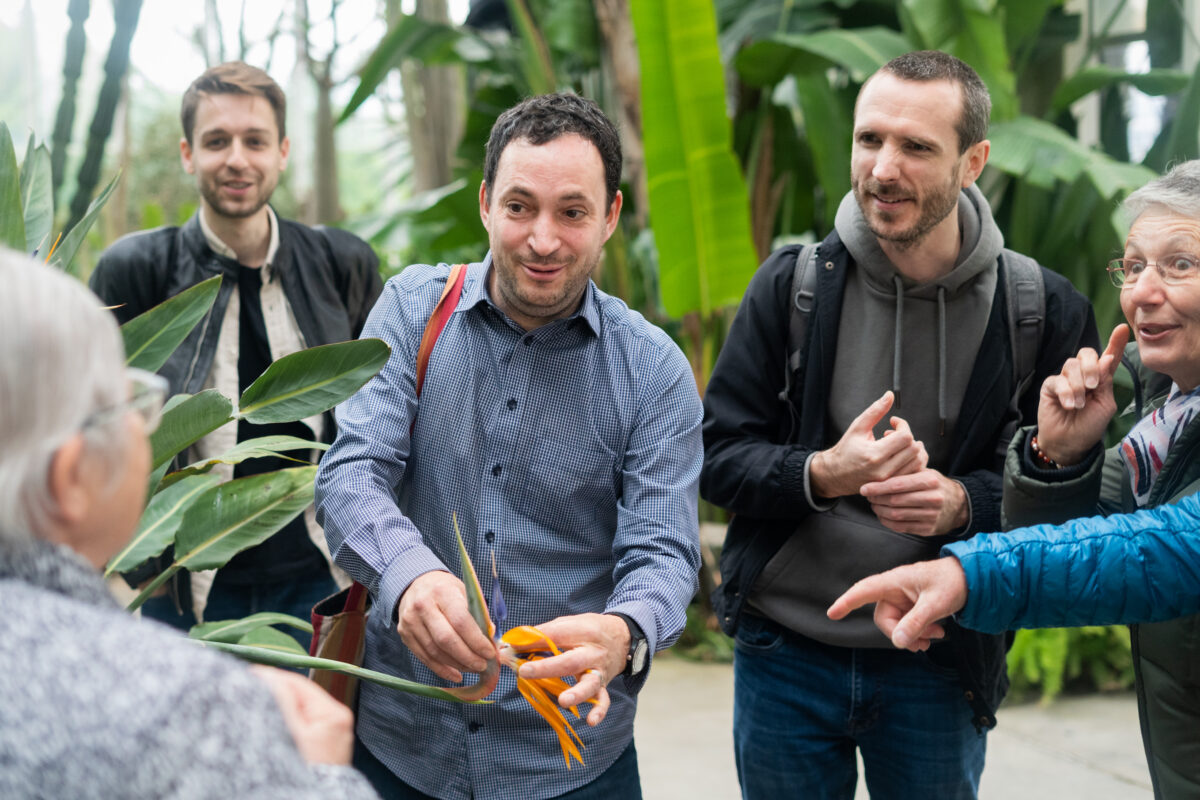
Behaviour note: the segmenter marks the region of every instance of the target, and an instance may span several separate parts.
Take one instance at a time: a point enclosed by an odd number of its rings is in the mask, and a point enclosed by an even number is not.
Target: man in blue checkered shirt
[[[523,677],[582,676],[558,701],[564,707],[596,698],[579,726],[585,764],[567,770],[553,731],[516,692],[514,673],[504,669],[490,706],[441,703],[363,683],[359,704],[355,762],[385,798],[641,798],[632,732],[636,693],[646,678],[648,654],[671,644],[681,632],[699,566],[696,488],[701,462],[701,406],[687,360],[667,335],[589,280],[620,213],[621,150],[616,130],[595,104],[572,94],[532,97],[502,114],[491,131],[478,202],[491,249],[482,262],[469,265],[460,299],[434,348],[418,403],[414,366],[422,332],[448,278],[448,266],[413,265],[388,282],[361,335],[388,341],[393,355],[379,376],[337,410],[339,437],[323,460],[317,481],[318,512],[336,562],[370,590],[375,603],[368,623],[365,666],[411,680],[448,686],[481,669],[496,650],[468,613],[451,521],[455,512],[470,556],[488,586],[493,553],[507,607],[507,626],[537,625],[563,649],[563,654],[521,667]]]

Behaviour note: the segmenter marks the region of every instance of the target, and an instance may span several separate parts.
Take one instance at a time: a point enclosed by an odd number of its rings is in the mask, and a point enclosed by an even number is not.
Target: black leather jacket
[[[807,501],[803,486],[803,464],[812,452],[827,447],[831,438],[827,410],[850,255],[835,231],[821,244],[821,259],[832,266],[818,271],[815,302],[809,321],[808,350],[799,380],[783,399],[792,271],[800,246],[780,248],[762,265],[751,282],[720,353],[705,394],[705,460],[700,480],[701,497],[733,513],[721,557],[722,582],[712,599],[723,629],[733,636],[746,601],[764,567],[792,533],[797,520],[817,511]],[[999,441],[1006,425],[1012,390],[1012,357],[1001,278],[953,433],[955,446],[944,472],[962,484],[971,501],[971,520],[962,537],[1001,529],[1001,475],[1006,442]],[[1042,381],[1083,346],[1099,347],[1091,304],[1059,274],[1043,269],[1046,300],[1043,334],[1033,381],[1019,403],[1023,419],[1035,419]],[[977,728],[993,727],[995,710],[1007,689],[1005,666],[1006,638],[961,629],[951,622],[950,641],[934,647],[928,655],[940,664],[957,669]],[[791,413],[796,413],[800,428],[791,436]]]
[[[105,250],[90,279],[90,287],[103,301],[113,306],[121,324],[201,281],[221,274],[224,278],[213,308],[158,372],[170,382],[170,393],[194,393],[201,390],[213,364],[222,320],[237,279],[238,263],[211,251],[195,214],[183,227],[165,227],[126,235]],[[279,247],[272,264],[307,347],[357,339],[382,286],[376,255],[365,242],[350,233],[333,228],[313,227],[279,218]],[[331,443],[335,429],[330,414],[325,424],[325,439]]]

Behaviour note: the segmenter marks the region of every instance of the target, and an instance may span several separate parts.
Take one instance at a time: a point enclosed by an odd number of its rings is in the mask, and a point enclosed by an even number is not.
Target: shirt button
[[[500,464],[493,465],[492,472],[493,476],[500,476],[501,472],[502,472],[502,468]]]
[[[495,538],[495,533],[490,530],[486,532],[485,537],[486,542],[490,543],[494,542]]]
[[[530,336],[526,336],[523,340],[524,345],[529,346],[533,345],[534,337]]]
[[[476,733],[481,727],[479,723],[475,722],[471,722],[468,726],[468,730],[472,733]]]
[[[517,408],[518,404],[517,400],[514,398],[510,398],[507,402],[507,408],[510,410],[514,410]]]

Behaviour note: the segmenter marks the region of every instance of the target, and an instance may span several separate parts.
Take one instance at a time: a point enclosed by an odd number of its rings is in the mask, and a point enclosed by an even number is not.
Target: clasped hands
[[[915,439],[907,421],[894,415],[889,421],[890,429],[878,439],[872,431],[889,413],[895,396],[889,391],[864,410],[851,424],[834,447],[815,453],[809,465],[810,486],[814,494],[829,498],[860,494],[867,499],[881,524],[894,531],[924,536],[942,535],[966,524],[968,509],[966,493],[961,484],[928,467],[928,455],[922,442]]]
[[[498,657],[497,645],[483,633],[469,613],[464,582],[447,572],[433,571],[421,575],[412,582],[401,597],[397,609],[397,631],[408,648],[439,677],[450,682],[462,682],[464,672],[481,673],[489,660]],[[605,717],[611,703],[606,684],[624,670],[630,642],[629,628],[619,616],[587,613],[559,617],[536,626],[562,650],[562,654],[523,664],[519,673],[523,678],[577,677],[577,683],[558,697],[559,706],[566,708],[585,702],[594,704],[586,719],[590,726],[598,725]]]

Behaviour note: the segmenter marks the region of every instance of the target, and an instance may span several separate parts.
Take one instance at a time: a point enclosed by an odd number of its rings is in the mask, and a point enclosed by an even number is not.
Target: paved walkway
[[[1036,704],[1005,707],[999,713],[999,726],[989,734],[987,766],[982,779],[979,800],[1151,800],[1152,794],[1140,738],[1135,700],[1130,693],[1059,699],[1046,709]],[[656,660],[648,683],[640,696],[636,735],[645,800],[736,800],[739,796],[731,745],[732,669],[729,665],[698,664],[667,656]],[[857,798],[868,797],[861,780]]]

